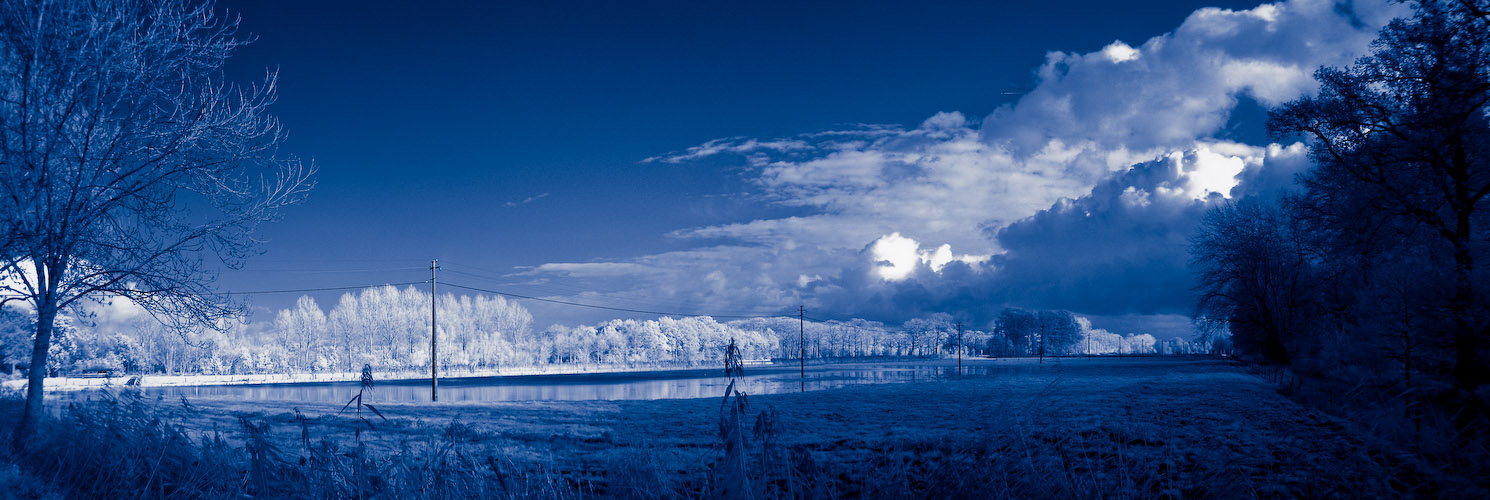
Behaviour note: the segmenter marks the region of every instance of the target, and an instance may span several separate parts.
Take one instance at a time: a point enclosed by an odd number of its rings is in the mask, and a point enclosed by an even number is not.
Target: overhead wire
[[[547,303],[603,310],[662,316],[707,316],[717,318],[745,319],[760,318],[789,318],[792,314],[717,314],[672,312],[634,307],[619,307],[556,299],[471,286],[445,281],[440,284],[458,289]],[[419,281],[343,286],[218,292],[222,295],[255,295],[355,290],[386,286],[405,286],[429,283],[429,279]],[[446,273],[451,273],[485,281],[500,282],[504,280],[478,274],[449,269],[445,269]],[[323,272],[366,272],[424,270],[422,267],[402,267],[396,268],[330,271]],[[569,287],[507,282],[503,286],[518,286],[556,290]],[[648,302],[621,297],[606,297],[610,300],[638,303]],[[489,272],[493,271],[465,264],[454,264],[457,266]],[[316,272],[316,270],[266,270],[266,272],[282,271],[287,272]],[[827,321],[802,315],[802,319],[818,322]],[[661,304],[652,301],[647,307]],[[579,291],[582,289],[572,288],[569,292]]]
[[[708,316],[718,318],[733,318],[738,319],[782,317],[785,315],[740,315],[685,313],[656,311],[615,307],[545,298],[467,286],[446,282],[441,285],[472,291],[557,304],[606,310],[663,316]]]
[[[506,272],[494,270],[478,266],[456,262],[451,262],[447,265],[452,265],[458,267],[462,267],[478,271],[501,275],[506,274]],[[447,264],[442,263],[442,266]]]
[[[362,263],[366,264],[377,263],[408,263],[410,264],[429,261],[428,259],[416,258],[388,258],[384,259],[376,258],[352,258],[339,257],[335,258],[254,258],[253,261],[259,263]]]
[[[340,273],[388,272],[422,270],[427,270],[427,267],[400,267],[396,268],[379,268],[357,269],[250,269],[249,272],[287,272],[313,274]]]
[[[525,290],[535,290],[538,294],[528,293],[526,295],[578,295],[590,292],[590,289],[553,283],[531,283],[513,282],[507,279],[500,279],[489,276],[449,269],[442,269],[442,273],[450,273],[490,282],[492,286],[519,287]],[[598,294],[607,302],[620,303],[609,306],[639,309],[665,309],[670,308],[671,304],[653,300],[648,300],[631,297]],[[459,267],[473,268],[476,266],[464,265]]]
[[[290,289],[270,290],[238,291],[218,292],[222,295],[246,295],[313,292],[328,291],[353,290],[387,286],[402,286],[428,283],[428,280],[422,281],[399,283],[389,283],[365,285],[332,287]]]

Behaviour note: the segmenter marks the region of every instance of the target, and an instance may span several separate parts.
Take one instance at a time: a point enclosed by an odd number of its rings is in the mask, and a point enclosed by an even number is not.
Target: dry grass
[[[150,498],[173,499],[285,498],[341,499],[580,498],[591,492],[589,484],[572,482],[561,473],[512,472],[500,457],[463,445],[469,431],[452,421],[441,434],[430,434],[424,440],[402,442],[391,452],[373,451],[364,438],[373,429],[353,428],[351,435],[335,436],[312,434],[308,417],[295,413],[299,440],[290,447],[273,438],[276,427],[269,419],[240,417],[238,429],[205,433],[193,439],[184,423],[200,411],[184,399],[177,403],[142,398],[137,390],[103,393],[101,401],[68,405],[59,416],[49,417],[33,443],[0,461],[0,484],[14,482],[6,491],[18,498]],[[6,407],[19,407],[19,401],[8,400]]]

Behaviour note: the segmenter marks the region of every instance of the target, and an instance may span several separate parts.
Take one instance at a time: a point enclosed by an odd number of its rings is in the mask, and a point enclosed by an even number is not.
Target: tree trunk
[[[1454,348],[1456,357],[1454,370],[1455,388],[1466,393],[1473,393],[1483,382],[1483,370],[1477,358],[1478,342],[1476,329],[1471,316],[1473,308],[1472,267],[1472,259],[1467,248],[1456,249],[1456,289],[1451,306],[1454,319]]]
[[[43,299],[37,310],[37,330],[34,341],[28,380],[28,390],[22,416],[16,431],[13,446],[17,449],[22,449],[27,445],[36,431],[43,410],[44,384],[47,372],[50,338],[52,336],[57,307],[51,293],[42,294]]]

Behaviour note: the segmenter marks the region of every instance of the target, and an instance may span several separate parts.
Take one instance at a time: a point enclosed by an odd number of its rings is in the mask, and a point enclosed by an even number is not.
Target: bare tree
[[[21,300],[33,306],[37,319],[26,403],[15,442],[22,447],[40,418],[48,348],[58,310],[82,300],[113,294],[130,298],[170,325],[215,324],[236,312],[213,288],[215,262],[234,268],[255,251],[258,224],[275,219],[283,207],[299,202],[312,185],[313,167],[275,153],[283,136],[279,123],[265,112],[275,98],[276,76],[270,73],[262,84],[244,88],[224,81],[223,64],[247,40],[237,37],[237,20],[217,17],[211,0],[132,0],[85,2],[14,0],[0,3],[0,219],[6,231],[0,245],[0,271],[5,278],[4,301]]]
[[[1296,339],[1309,328],[1306,322],[1312,314],[1311,270],[1307,246],[1293,229],[1292,220],[1278,209],[1254,200],[1219,205],[1207,213],[1191,243],[1191,266],[1197,271],[1199,299],[1195,316],[1220,319],[1229,323],[1236,346],[1269,362],[1288,365],[1296,354],[1291,351]]]

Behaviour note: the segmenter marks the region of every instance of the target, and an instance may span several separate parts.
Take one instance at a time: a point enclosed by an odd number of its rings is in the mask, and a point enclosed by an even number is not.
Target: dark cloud
[[[820,283],[812,291],[814,308],[832,312],[833,319],[860,318],[894,324],[936,313],[951,313],[958,319],[984,329],[1003,305],[993,298],[994,285],[989,279],[992,275],[991,269],[984,263],[952,261],[934,270],[929,262],[918,262],[906,278],[896,281],[887,280],[878,275],[878,267],[866,248],[857,264],[842,269],[838,276]]]
[[[1187,331],[1174,320],[1188,313],[1193,302],[1191,274],[1187,268],[1189,240],[1205,211],[1228,196],[1275,196],[1307,162],[1302,147],[1254,147],[1231,143],[1214,143],[1188,152],[1139,164],[1101,180],[1087,195],[1057,202],[1049,208],[996,232],[997,243],[1007,251],[985,262],[951,261],[938,268],[926,256],[933,252],[912,241],[898,253],[921,257],[908,260],[910,269],[896,268],[888,279],[883,256],[875,251],[880,242],[894,240],[903,244],[907,240],[897,235],[887,236],[861,250],[855,265],[846,267],[834,278],[822,281],[813,290],[820,307],[853,316],[894,323],[936,312],[952,312],[976,324],[986,324],[1005,306],[1068,310],[1096,317],[1124,332],[1150,332],[1165,338]],[[1146,327],[1143,318],[1153,319]]]
[[[997,239],[1007,252],[993,259],[998,290],[1012,303],[1034,308],[1062,308],[1097,316],[1188,314],[1193,304],[1193,277],[1187,266],[1189,240],[1206,210],[1227,197],[1275,196],[1292,185],[1291,178],[1308,164],[1302,145],[1258,147],[1221,143],[1155,161],[1139,164],[1098,184],[1088,195],[1056,203],[1053,207],[998,231]]]
[[[1073,308],[1089,314],[1158,313],[1181,313],[1189,306],[1191,279],[1185,269],[1187,240],[1207,206],[1208,202],[1180,193],[1167,194],[1161,190],[1184,181],[1173,160],[1166,159],[1138,165],[1097,185],[1089,195],[1072,200],[1064,200],[1034,216],[1015,223],[999,232],[997,239],[1008,251],[996,259],[999,283],[1011,301],[1038,308]],[[1195,161],[1193,152],[1186,160]]]

